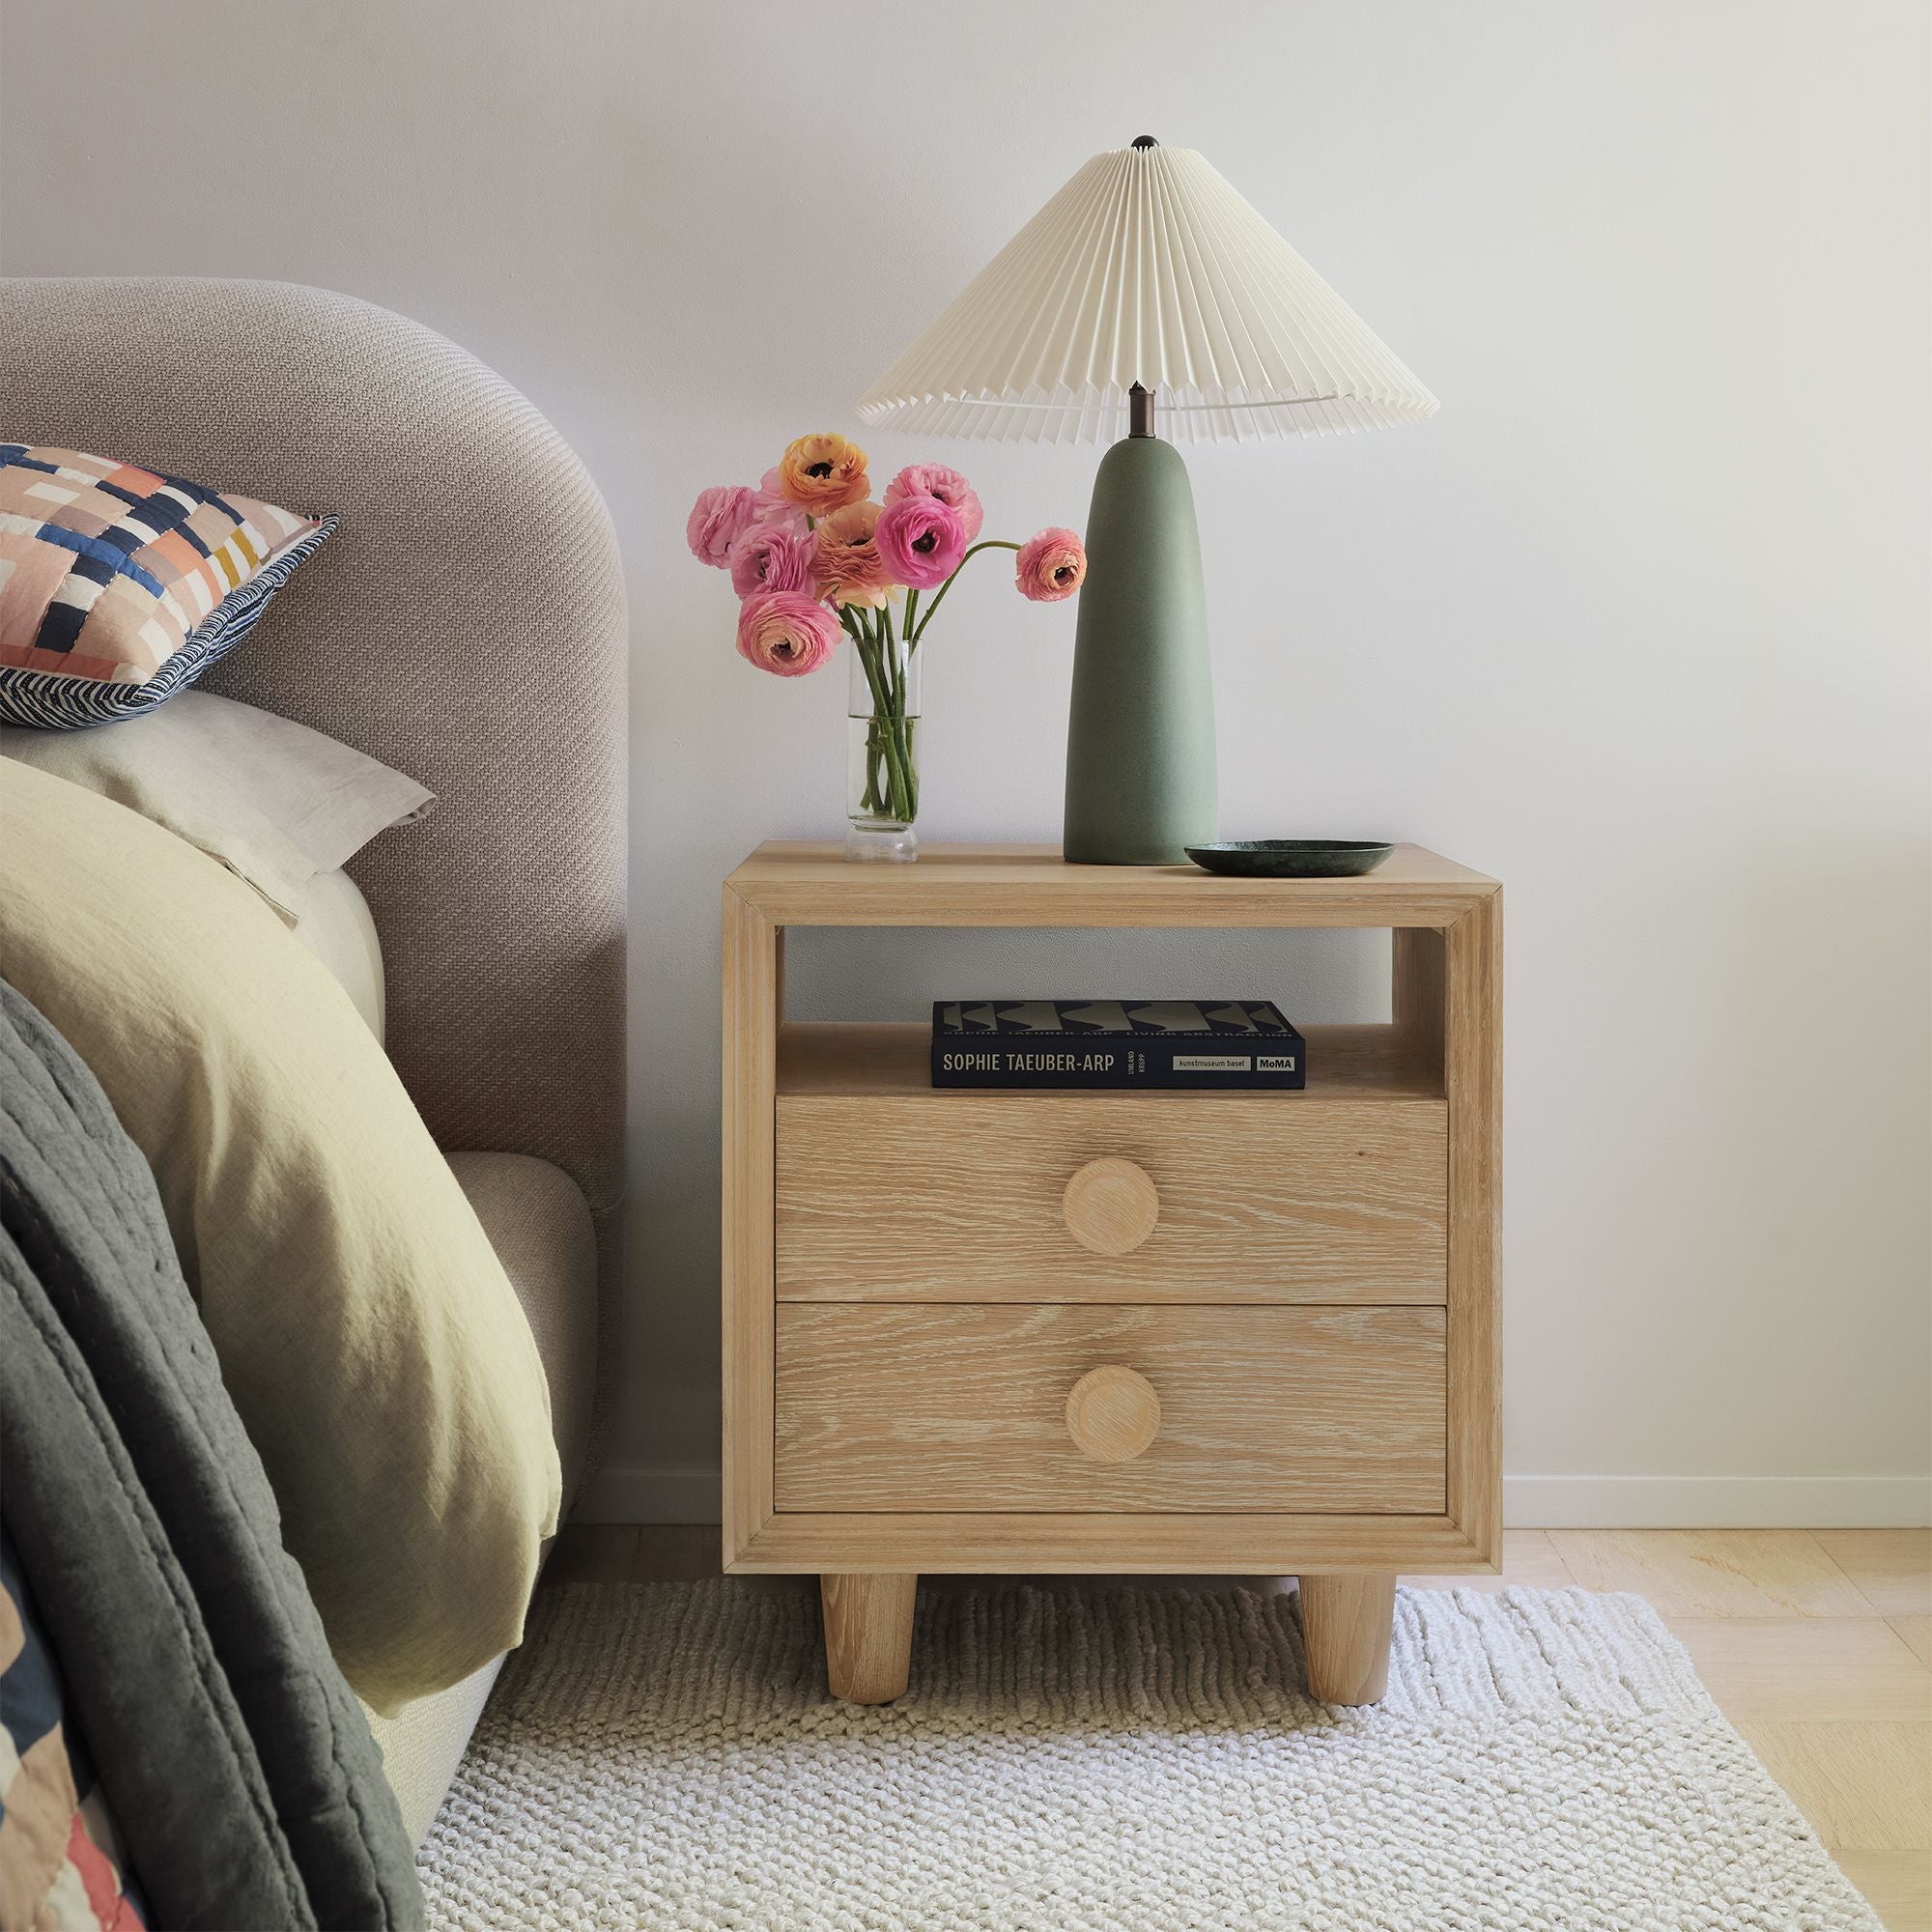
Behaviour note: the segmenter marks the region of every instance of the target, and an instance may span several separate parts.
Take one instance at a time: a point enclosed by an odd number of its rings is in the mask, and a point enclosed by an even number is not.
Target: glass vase
[[[890,622],[866,627],[867,636],[848,640],[847,809],[846,860],[904,862],[917,859],[916,820],[919,809],[919,729],[921,711],[921,663]]]

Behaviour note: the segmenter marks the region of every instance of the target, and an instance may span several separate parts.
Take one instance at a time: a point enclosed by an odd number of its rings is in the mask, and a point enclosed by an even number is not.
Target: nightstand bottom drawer
[[[776,1503],[780,1512],[1306,1512],[1435,1514],[1445,1510],[1445,1316],[1434,1307],[779,1304],[777,1309]]]

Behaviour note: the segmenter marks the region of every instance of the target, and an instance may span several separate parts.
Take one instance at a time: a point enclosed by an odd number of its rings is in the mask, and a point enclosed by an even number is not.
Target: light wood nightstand
[[[846,865],[834,845],[766,843],[724,889],[724,1566],[727,1572],[820,1573],[832,1690],[858,1702],[889,1701],[904,1689],[918,1572],[1295,1574],[1315,1694],[1339,1702],[1373,1702],[1385,1683],[1395,1575],[1494,1569],[1500,1547],[1498,1296],[1500,892],[1496,882],[1409,845],[1358,880],[1239,880],[1180,868],[1077,867],[1044,847],[936,847],[903,868]],[[924,1025],[785,1023],[781,952],[787,926],[1392,927],[1392,1023],[1308,1029],[1308,1088],[1284,1094],[933,1091]]]

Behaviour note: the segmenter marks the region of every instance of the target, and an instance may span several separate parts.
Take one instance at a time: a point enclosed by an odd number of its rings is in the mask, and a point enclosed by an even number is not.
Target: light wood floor
[[[1499,1577],[1404,1578],[1412,1587],[1528,1585],[1632,1591],[1648,1599],[1689,1649],[1711,1694],[1815,1827],[1840,1865],[1893,1932],[1932,1932],[1932,1530],[1773,1530],[1651,1531],[1510,1531]],[[720,1531],[714,1526],[569,1525],[545,1575],[556,1582],[592,1577],[661,1580],[718,1575]],[[812,1587],[810,1578],[761,1579],[767,1587]],[[1105,1587],[1108,1579],[1062,1579],[1066,1587]],[[1202,1578],[1144,1579],[1186,1587],[1201,1587]]]

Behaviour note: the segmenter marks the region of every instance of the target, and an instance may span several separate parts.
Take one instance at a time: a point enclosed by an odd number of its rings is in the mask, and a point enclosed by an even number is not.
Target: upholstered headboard
[[[609,515],[582,465],[534,408],[474,358],[424,327],[355,299],[301,286],[231,279],[16,279],[0,281],[0,438],[90,449],[299,509],[338,513],[339,530],[296,575],[248,641],[206,681],[213,689],[324,730],[419,779],[440,796],[426,820],[378,838],[351,867],[374,910],[388,975],[388,1046],[405,1083],[444,1149],[526,1151],[557,1162],[581,1183],[598,1220],[607,1299],[614,1291],[623,1168],[626,630],[622,577]]]

